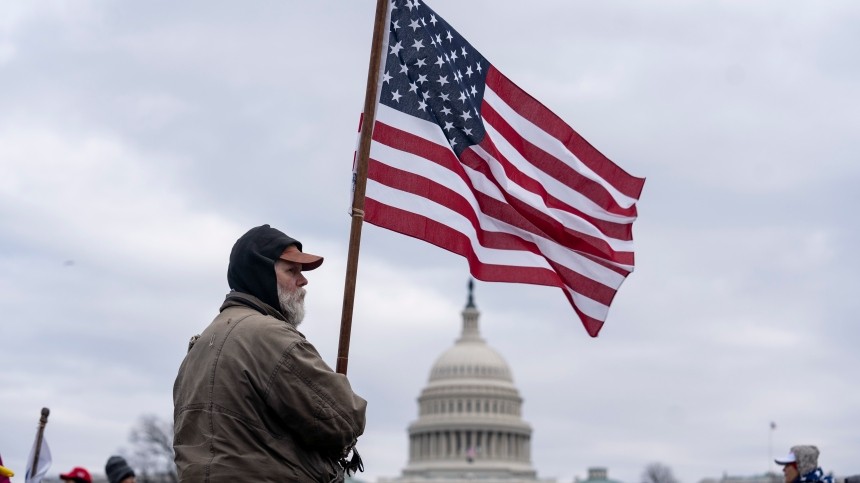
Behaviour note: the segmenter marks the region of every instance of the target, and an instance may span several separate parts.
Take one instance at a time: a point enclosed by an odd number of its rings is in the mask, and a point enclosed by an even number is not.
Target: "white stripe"
[[[489,104],[503,118],[525,139],[561,160],[571,168],[598,183],[606,189],[620,206],[627,208],[635,204],[637,200],[622,193],[583,163],[558,140],[536,126],[532,122],[518,114],[515,110],[508,105],[488,86],[485,90],[483,101]],[[540,178],[542,185],[545,179]]]
[[[540,197],[507,179],[500,164],[483,149],[473,147],[474,151],[481,157],[486,160],[501,186],[507,186],[511,195],[553,218],[566,227],[605,240],[614,251],[633,251],[633,242],[608,237],[587,221],[568,212],[547,207]],[[374,142],[371,147],[371,158],[381,160],[384,155],[386,164],[435,180],[439,183],[461,193],[465,197],[471,197],[469,189],[457,175],[422,157],[397,150],[386,155],[376,153],[382,145]],[[405,114],[386,106],[382,105],[377,113],[380,121],[445,148],[455,157],[454,153],[447,144],[447,141],[436,124]],[[501,202],[508,203],[496,185],[481,174],[463,166],[472,181],[475,189]],[[500,146],[509,146],[505,140]],[[618,265],[628,269],[628,265]],[[520,157],[515,151],[513,156]],[[576,193],[583,199],[587,199]]]
[[[470,241],[471,250],[482,264],[487,264],[517,267],[534,267],[552,270],[544,258],[527,251],[493,249],[482,246],[479,242],[474,229],[469,220],[458,213],[420,196],[388,187],[368,178],[367,187],[369,192],[374,193],[373,199],[377,202],[402,209],[445,225],[467,237]],[[609,307],[579,293],[569,286],[565,286],[561,288],[570,293],[578,309],[590,317],[600,320],[605,320]]]
[[[456,192],[466,200],[477,215],[480,228],[488,232],[498,232],[511,234],[534,243],[544,256],[606,286],[618,288],[624,280],[624,276],[597,263],[554,241],[511,225],[487,215],[481,211],[473,192],[459,175],[437,164],[419,156],[392,148],[386,145],[373,141],[371,147],[372,159],[384,164],[425,177]],[[375,182],[372,188],[368,178],[366,196],[391,206],[417,213],[445,224],[473,238],[474,228],[468,220],[458,213],[415,194],[403,192],[406,198],[380,199],[381,194],[397,190]],[[485,178],[482,173],[464,167],[473,184],[486,194],[499,200],[504,201],[495,185]],[[417,211],[411,203],[420,203],[436,207],[432,213]],[[463,218],[456,226],[450,225],[446,220],[450,217]],[[632,270],[628,265],[615,264],[620,267]]]
[[[492,140],[502,156],[527,176],[539,182],[549,194],[569,205],[578,209],[588,215],[598,219],[618,223],[632,223],[637,218],[609,212],[581,193],[564,183],[540,170],[525,158],[491,125],[484,123],[488,137]],[[507,179],[507,175],[500,164],[494,170],[494,175],[499,179]],[[486,152],[477,147],[476,152]],[[569,217],[580,218],[569,213]],[[483,158],[488,160],[488,153]],[[520,187],[520,191],[528,191]],[[533,195],[534,199],[540,199]],[[546,211],[546,207],[540,211]],[[545,204],[540,200],[541,205]]]

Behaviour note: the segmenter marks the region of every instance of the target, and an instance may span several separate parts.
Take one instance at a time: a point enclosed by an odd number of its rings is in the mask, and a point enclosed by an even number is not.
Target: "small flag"
[[[27,460],[27,469],[25,475],[25,483],[41,483],[51,466],[52,462],[52,458],[46,439],[43,434],[41,441],[41,446],[35,473],[32,473],[33,469],[33,463],[38,437],[34,443]]]
[[[632,225],[637,216],[636,205],[645,181],[629,174],[598,151],[564,121],[508,79],[449,24],[420,0],[391,0],[378,91],[378,101],[368,162],[365,213],[366,222],[432,243],[466,258],[474,278],[487,281],[524,283],[559,287],[590,335],[596,337],[604,323],[617,290],[634,267]]]

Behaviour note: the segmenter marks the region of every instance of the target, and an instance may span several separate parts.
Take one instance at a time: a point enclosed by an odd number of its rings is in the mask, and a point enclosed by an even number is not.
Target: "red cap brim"
[[[300,251],[295,245],[291,245],[285,249],[280,258],[281,259],[301,264],[303,272],[316,269],[323,263],[324,259],[323,257],[307,253]]]

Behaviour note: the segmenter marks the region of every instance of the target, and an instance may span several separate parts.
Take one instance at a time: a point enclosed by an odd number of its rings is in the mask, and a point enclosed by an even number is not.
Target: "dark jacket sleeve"
[[[282,353],[266,387],[265,400],[274,413],[281,416],[286,426],[307,446],[340,456],[353,445],[364,430],[365,422],[366,401],[354,393],[346,376],[335,372],[325,363],[313,345],[303,338],[293,339]]]

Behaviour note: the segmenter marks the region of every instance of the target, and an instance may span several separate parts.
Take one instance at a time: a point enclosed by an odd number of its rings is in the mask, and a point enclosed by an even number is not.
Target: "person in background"
[[[136,483],[135,473],[122,456],[111,456],[108,460],[105,466],[105,472],[109,483]]]
[[[818,464],[818,458],[820,453],[817,447],[813,445],[798,445],[791,447],[789,454],[775,460],[776,463],[783,466],[784,479],[785,483],[811,483],[816,482],[829,483],[833,483],[833,478],[829,475],[825,476],[823,471]]]
[[[67,473],[60,474],[60,479],[65,482],[80,483],[92,483],[92,479],[90,473],[85,468],[81,467],[75,467]]]

